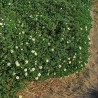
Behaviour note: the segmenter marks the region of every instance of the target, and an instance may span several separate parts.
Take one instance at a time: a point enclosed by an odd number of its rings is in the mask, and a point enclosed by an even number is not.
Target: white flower
[[[61,68],[63,66],[60,65],[57,67]]]
[[[22,47],[21,50],[22,51],[23,51]]]
[[[27,45],[30,43],[26,42],[26,46]]]
[[[64,71],[66,71],[66,68],[64,68]]]
[[[69,26],[67,29],[70,30]]]
[[[19,62],[17,61],[15,62],[16,66],[20,66]]]
[[[16,75],[15,71],[13,74],[14,75]]]
[[[52,51],[54,51],[53,47],[51,50]]]
[[[67,59],[70,60],[70,58]]]
[[[35,68],[32,68],[32,71],[35,71]]]
[[[3,24],[4,23],[0,23],[1,27]]]
[[[80,72],[76,71],[76,75],[77,74]]]
[[[22,98],[22,95],[19,95],[19,98]]]
[[[85,26],[86,30],[87,32],[87,26]]]
[[[10,62],[6,64],[9,66],[12,64]]]
[[[41,75],[41,73],[38,73],[38,77],[42,76]]]
[[[17,49],[18,49],[18,46],[14,47]]]
[[[42,66],[39,66],[39,69],[42,69]]]
[[[23,32],[22,30],[22,34],[25,34],[24,30]]]
[[[43,42],[45,40],[43,37]]]
[[[61,40],[64,40],[64,38],[61,38]]]
[[[11,54],[12,53],[15,51],[11,50]]]
[[[80,45],[79,47],[80,51],[82,48]]]
[[[19,78],[19,76],[16,76],[17,81]]]
[[[25,75],[26,76],[29,74],[26,72]]]
[[[37,56],[37,52],[35,52],[35,56]]]
[[[48,63],[49,61],[47,58],[46,62]]]
[[[37,65],[37,61],[35,61],[35,65]]]
[[[49,73],[46,74],[49,76]]]
[[[88,35],[88,39],[91,40],[89,36]]]
[[[55,75],[56,75],[55,71],[54,74]]]
[[[50,44],[52,43],[48,43],[48,46],[52,45]]]
[[[69,41],[66,42],[69,43]]]
[[[35,80],[38,80],[38,77],[35,77]]]
[[[25,63],[28,64],[28,60],[25,60]]]
[[[35,50],[32,50],[31,53],[35,53]]]
[[[35,42],[35,38],[31,38],[33,39],[31,40]]]
[[[8,5],[11,5],[11,3],[8,3]]]
[[[83,30],[83,28],[79,28],[82,30]]]
[[[76,57],[74,54],[73,58],[75,59]]]
[[[71,61],[69,61],[69,64],[71,64]]]
[[[25,68],[24,71],[27,72],[27,68]]]

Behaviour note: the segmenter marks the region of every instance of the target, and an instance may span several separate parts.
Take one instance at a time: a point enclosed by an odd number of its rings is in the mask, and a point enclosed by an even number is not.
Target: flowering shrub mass
[[[91,24],[90,10],[91,0],[3,0],[1,1],[0,2],[0,6],[1,10],[0,17],[1,21],[0,22],[0,72],[0,98],[14,98],[14,93],[17,88],[19,83],[21,82],[34,80],[35,81],[43,80],[54,77],[63,77],[75,72],[79,72],[84,67],[87,62],[89,54],[88,52],[89,42],[88,36],[90,32]]]

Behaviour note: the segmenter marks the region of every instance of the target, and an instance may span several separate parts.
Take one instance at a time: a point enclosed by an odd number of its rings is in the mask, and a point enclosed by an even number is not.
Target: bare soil
[[[73,74],[68,77],[66,76],[63,78],[55,78],[44,81],[46,82],[33,83],[35,82],[30,82],[24,83],[27,85],[27,89],[22,90],[17,93],[17,96],[21,95],[22,97],[20,98],[91,98],[89,94],[89,92],[92,88],[93,89],[97,91],[98,91],[98,0],[96,0],[93,4],[93,6],[91,10],[91,15],[93,20],[92,23],[92,27],[91,32],[89,36],[91,40],[91,44],[89,49],[90,53],[91,54],[87,64],[86,69],[81,71],[81,73],[77,74]]]

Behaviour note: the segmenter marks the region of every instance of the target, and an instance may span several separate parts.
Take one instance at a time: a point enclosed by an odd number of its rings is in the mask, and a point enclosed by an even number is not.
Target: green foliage
[[[0,98],[14,98],[14,93],[19,87],[20,89],[20,84],[21,82],[30,81],[36,81],[41,80],[41,81],[49,78],[66,76],[70,74],[75,72],[79,72],[84,67],[87,62],[89,54],[88,52],[89,42],[88,36],[90,32],[91,24],[90,9],[91,5],[91,1],[89,0],[1,0],[0,3],[1,12],[0,14],[1,18],[0,27]]]

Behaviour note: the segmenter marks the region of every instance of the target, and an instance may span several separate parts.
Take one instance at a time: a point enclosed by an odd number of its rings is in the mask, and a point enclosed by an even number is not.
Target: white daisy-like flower
[[[64,72],[65,71],[68,69],[64,68]]]
[[[87,32],[87,26],[85,26],[86,30]]]
[[[70,60],[70,58],[67,59]]]
[[[13,53],[15,51],[12,50],[9,52]]]
[[[51,51],[54,51],[54,48],[52,48]]]
[[[33,39],[31,40],[35,42],[35,38],[31,38]]]
[[[35,68],[32,68],[32,71],[35,71]]]
[[[60,65],[57,67],[61,68],[63,66]]]
[[[14,47],[17,49],[18,49],[18,46]]]
[[[39,66],[39,69],[42,69],[42,66]]]
[[[16,76],[16,79],[19,80],[19,76]]]
[[[19,98],[23,98],[22,95],[19,95]]]
[[[35,65],[37,65],[37,61],[35,61]]]
[[[80,72],[76,71],[76,75],[77,74]]]
[[[26,42],[26,46],[27,45],[30,43]]]
[[[27,72],[27,68],[25,68],[24,71]]]
[[[23,42],[20,44],[23,45]]]
[[[49,61],[47,58],[46,62],[48,63]]]
[[[21,48],[21,51],[23,51],[23,48]]]
[[[10,62],[6,64],[9,66],[12,64]]]
[[[25,60],[25,64],[28,64],[28,60]]]
[[[41,75],[41,73],[38,73],[38,77],[42,76]]]
[[[89,36],[88,35],[88,39],[91,40]]]
[[[24,30],[23,32],[22,30],[22,34],[25,34]]]
[[[19,62],[17,61],[15,62],[16,66],[20,66]]]
[[[21,33],[18,34],[21,35]]]
[[[79,65],[81,62],[82,61],[79,61]]]
[[[65,62],[65,61],[66,60],[62,61]]]
[[[3,24],[4,23],[0,23],[1,27]]]
[[[13,71],[13,75],[16,75],[15,71],[14,73]]]
[[[85,65],[87,65],[86,62]]]
[[[8,5],[11,5],[11,3],[8,3]]]
[[[83,28],[80,28],[80,30],[83,30]]]
[[[38,77],[35,77],[35,80],[38,80]]]
[[[48,46],[52,45],[50,44],[52,43],[48,43]]]
[[[61,38],[61,40],[64,40],[64,38]]]
[[[82,48],[80,45],[79,47],[80,51]]]
[[[35,52],[35,56],[37,56],[37,52]]]
[[[69,42],[70,41],[67,41],[67,45]]]
[[[49,73],[46,74],[49,76]]]
[[[26,72],[25,75],[26,76],[29,74]]]
[[[39,38],[41,35],[42,34],[39,34]]]
[[[32,50],[31,53],[35,53],[35,50]]]
[[[43,42],[45,40],[43,37]]]
[[[73,57],[75,60],[76,56],[76,55],[74,55]]]
[[[67,29],[70,30],[69,26]]]
[[[54,74],[55,75],[56,75],[55,71]]]
[[[69,64],[71,64],[71,61],[69,61]]]

